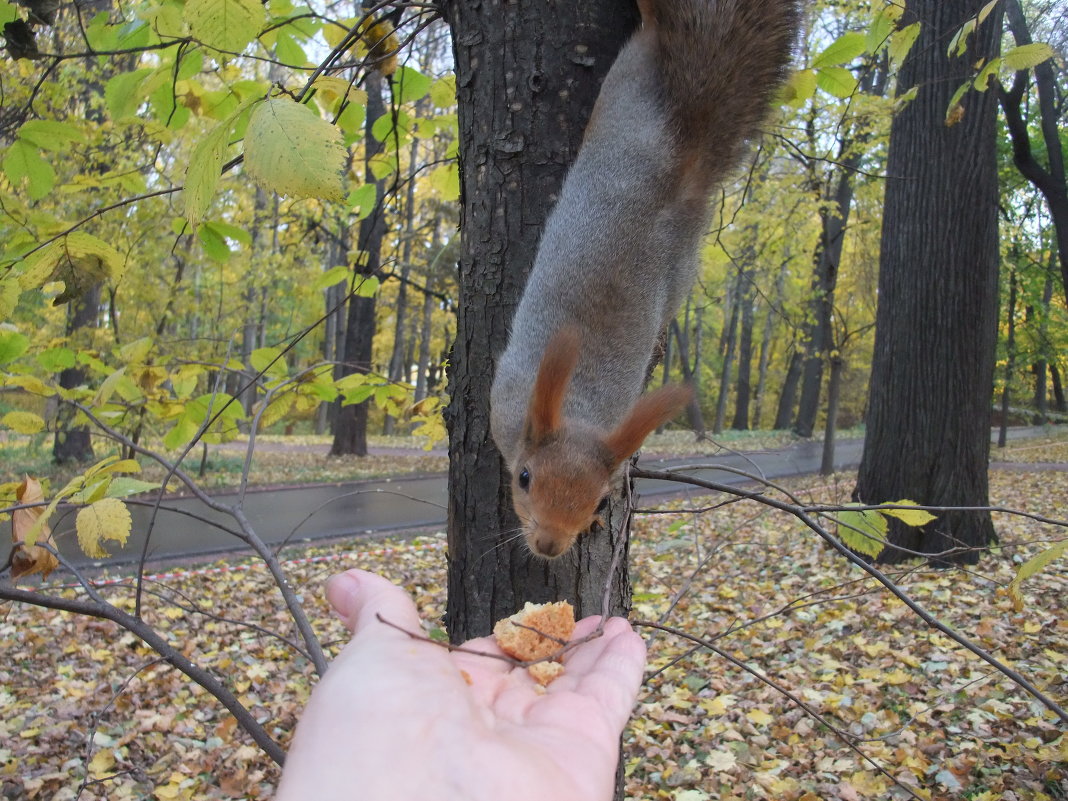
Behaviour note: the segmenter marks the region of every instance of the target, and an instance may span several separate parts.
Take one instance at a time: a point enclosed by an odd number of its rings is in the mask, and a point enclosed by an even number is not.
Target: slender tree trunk
[[[1050,373],[1055,405],[1056,410],[1060,413],[1068,413],[1068,404],[1061,379],[1060,373],[1057,364],[1050,362]]]
[[[1001,417],[997,447],[1004,448],[1007,443],[1008,416],[1010,412],[1011,385],[1015,370],[1016,355],[1015,336],[1015,322],[1017,295],[1017,279],[1015,267],[1010,272],[1010,291],[1007,312],[1007,355],[1002,396]]]
[[[533,560],[514,536],[518,522],[510,506],[508,473],[489,434],[489,393],[496,357],[504,348],[512,316],[535,254],[541,227],[578,147],[601,80],[638,20],[636,6],[606,0],[561,4],[539,0],[523,3],[487,3],[480,0],[454,0],[444,6],[454,45],[461,141],[461,248],[457,334],[450,361],[450,403],[447,416],[450,437],[449,560],[447,626],[452,641],[488,634],[496,620],[515,611],[523,602],[565,598],[575,604],[578,616],[602,612],[602,598],[608,596],[608,613],[624,613],[629,607],[630,590],[626,567],[626,535],[619,504],[612,504],[607,531],[584,537],[564,556],[554,561]],[[617,542],[624,556],[613,574],[610,568]]]
[[[374,276],[380,272],[382,244],[385,230],[384,181],[376,181],[370,166],[372,158],[382,150],[382,145],[372,136],[372,126],[386,111],[383,99],[384,80],[380,72],[374,71],[369,73],[365,81],[365,88],[368,94],[365,137],[365,181],[377,184],[379,201],[372,213],[360,221],[357,247],[366,260],[357,267],[357,280]],[[341,369],[342,375],[371,372],[375,326],[375,296],[364,297],[354,294],[349,297]],[[356,404],[341,406],[337,409],[331,455],[367,456],[367,428],[370,399]]]
[[[722,343],[723,360],[716,411],[713,427],[713,434],[722,433],[724,426],[730,386],[732,364],[736,341],[742,300],[740,292],[734,291],[731,304],[729,322],[721,339]]]
[[[674,338],[678,347],[680,367],[683,377],[683,381],[693,387],[694,392],[687,406],[687,420],[692,431],[699,435],[703,434],[705,427],[699,400],[699,396],[695,370],[690,366],[688,340],[677,320],[673,320],[670,326],[669,334],[674,334]],[[665,355],[669,350],[672,337],[668,335],[665,346]]]
[[[739,299],[742,305],[740,337],[738,355],[738,375],[736,385],[735,411],[732,428],[736,430],[749,430],[749,410],[751,398],[751,378],[753,349],[754,299],[751,289],[753,277],[752,273],[748,273]]]
[[[1052,264],[1044,284],[1039,324],[1039,341],[1040,357],[1033,367],[1035,378],[1035,395],[1034,399],[1035,413],[1032,424],[1041,425],[1047,423],[1048,405],[1048,388],[1047,377],[1049,362],[1048,355],[1050,351],[1049,334],[1049,324],[1050,312],[1053,290]]]
[[[1041,165],[1033,154],[1027,123],[1021,110],[1022,100],[1029,82],[1029,71],[1017,72],[1011,90],[1000,90],[1000,99],[1013,147],[1014,161],[1021,174],[1035,186],[1045,198],[1053,221],[1065,297],[1068,301],[1068,182],[1066,176],[1057,98],[1058,90],[1052,62],[1048,60],[1034,67],[1035,80],[1039,98],[1040,127],[1046,152],[1047,166]],[[1032,38],[1019,0],[1006,0],[1005,11],[1009,26],[1017,45],[1032,44]]]
[[[902,24],[923,21],[920,35],[898,74],[899,94],[918,86],[918,95],[895,117],[891,131],[884,212],[876,331],[865,446],[854,499],[868,504],[907,499],[933,506],[987,506],[988,498],[987,464],[990,446],[990,412],[996,344],[998,240],[997,220],[996,99],[990,92],[968,94],[964,116],[954,125],[946,126],[946,111],[954,89],[970,79],[974,63],[997,56],[1001,30],[1000,5],[996,7],[969,40],[969,50],[961,57],[947,56],[948,42],[962,22],[983,8],[982,0],[910,0]],[[890,544],[933,555],[935,564],[973,563],[996,536],[989,512],[946,512],[923,528],[910,528],[891,519]],[[891,546],[884,551],[887,562],[909,557]]]
[[[61,402],[58,407],[53,448],[53,459],[58,464],[91,462],[94,455],[90,428],[86,423],[75,423],[78,413],[71,405]],[[88,330],[96,326],[99,313],[101,287],[98,283],[82,295],[70,301],[68,312],[67,335],[75,348],[82,339],[81,347],[88,346]],[[88,374],[84,367],[74,366],[60,371],[59,386],[64,389],[73,389],[88,383]]]
[[[775,430],[784,430],[790,428],[804,359],[804,354],[799,350],[795,350],[792,354],[790,359],[780,395],[774,426]]]
[[[844,361],[840,355],[835,354],[830,357],[830,372],[828,386],[828,398],[827,419],[824,434],[822,457],[820,472],[824,476],[834,474],[835,441],[840,398],[841,380],[844,367]]]

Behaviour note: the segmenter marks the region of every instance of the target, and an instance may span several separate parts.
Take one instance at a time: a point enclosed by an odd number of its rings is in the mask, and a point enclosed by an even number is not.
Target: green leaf
[[[980,11],[977,17],[978,24],[982,24],[996,6],[1002,0],[990,0]]]
[[[117,477],[112,480],[107,489],[106,496],[118,498],[126,497],[151,491],[160,488],[163,484],[127,477]]]
[[[848,32],[842,35],[815,57],[810,66],[815,69],[846,64],[851,62],[865,51],[867,46],[865,34],[858,32]]]
[[[36,358],[41,367],[51,373],[56,373],[75,366],[75,352],[69,348],[63,347],[59,347],[49,349],[37,354]]]
[[[442,200],[449,201],[456,201],[459,197],[459,170],[456,162],[440,165],[432,170],[428,176],[430,184],[439,194]]]
[[[399,104],[414,102],[426,96],[431,88],[431,79],[417,70],[407,66],[400,66],[390,79],[395,99]]]
[[[1033,576],[1055,560],[1064,556],[1068,550],[1068,539],[1059,542],[1035,556],[1020,566],[1008,589],[1018,611],[1023,605],[1023,600],[1020,591],[1020,586],[1023,581]]]
[[[903,7],[895,5],[886,5],[876,15],[865,36],[865,48],[867,52],[874,53],[888,45],[895,29],[897,21],[903,12]]]
[[[14,312],[21,295],[21,288],[18,280],[13,277],[0,278],[0,319],[10,319]]]
[[[356,219],[361,220],[369,216],[373,211],[377,202],[377,186],[373,183],[367,183],[350,192],[345,204],[351,209],[356,212]]]
[[[147,357],[154,345],[154,340],[150,337],[143,337],[126,344],[119,349],[119,354],[121,359],[128,364],[144,364]]]
[[[817,70],[816,82],[820,89],[835,97],[842,99],[848,98],[856,91],[858,83],[852,72],[842,67],[825,67]]]
[[[229,143],[229,138],[232,124],[229,118],[213,129],[195,145],[191,153],[182,195],[184,215],[192,228],[196,230],[206,215],[214,198],[215,188],[221,176],[221,170]]]
[[[966,21],[956,32],[952,38],[947,49],[947,56],[952,57],[959,57],[963,55],[967,48],[967,39],[975,31],[977,24],[976,18],[973,18]]]
[[[315,291],[321,291],[340,283],[348,281],[350,270],[346,265],[338,265],[326,271],[318,276],[312,283],[311,288]]]
[[[22,411],[10,411],[0,419],[0,423],[16,432],[20,434],[36,434],[45,428],[45,420],[38,415],[30,412]]]
[[[105,87],[105,100],[111,117],[116,121],[135,116],[139,107],[147,100],[147,94],[140,91],[147,77],[155,71],[150,68],[142,68],[131,72],[121,73],[109,79]]]
[[[969,90],[972,85],[971,81],[967,81],[958,88],[952,97],[947,107],[946,114],[946,125],[950,126],[956,123],[963,114],[963,108],[960,101]]]
[[[20,280],[24,291],[37,288],[47,281],[63,281],[66,289],[55,302],[60,303],[74,297],[106,279],[118,279],[125,269],[125,257],[103,240],[81,231],[68,234],[33,253],[24,260]]]
[[[188,0],[185,7],[184,18],[189,25],[193,37],[208,47],[230,54],[239,54],[259,33],[265,22],[265,13],[261,0]]]
[[[973,82],[974,88],[982,92],[986,91],[989,87],[991,80],[996,79],[999,70],[1001,66],[1001,58],[994,58],[985,65],[977,75]]]
[[[310,108],[285,98],[276,98],[264,102],[256,108],[250,120],[245,140],[245,168],[257,184],[280,194],[296,197],[314,197],[330,200],[341,200],[344,196],[343,178],[347,155],[341,131],[321,118]]]
[[[793,107],[800,108],[813,97],[817,88],[817,76],[814,70],[807,69],[795,71],[788,80],[783,90],[783,100]]]
[[[884,514],[895,518],[912,527],[922,527],[935,520],[935,516],[924,510],[918,508],[916,509],[885,509],[879,510]],[[898,501],[888,502],[890,505],[901,506],[918,506],[917,502],[907,499],[903,499]]]
[[[1007,70],[1016,71],[1030,69],[1055,56],[1055,52],[1049,44],[1042,42],[1016,46],[1002,55],[1002,61]]]
[[[0,0],[0,26],[18,19],[18,12],[14,5],[6,0]]]
[[[894,34],[888,48],[888,54],[890,58],[892,70],[896,70],[904,60],[919,36],[921,28],[921,22],[916,22],[900,30]]]
[[[373,277],[365,277],[358,279],[356,286],[354,288],[354,295],[357,297],[369,298],[374,296],[377,292],[380,286],[379,278]]]
[[[123,367],[107,376],[100,386],[94,398],[94,406],[100,406],[108,403],[115,392],[119,381],[124,377],[126,368]]]
[[[265,347],[253,350],[249,357],[249,362],[253,369],[262,374],[283,375],[287,374],[287,365],[282,355],[281,349],[274,347]]]
[[[55,184],[56,177],[55,172],[49,163],[43,159],[37,147],[24,140],[18,139],[6,150],[3,159],[3,168],[11,182],[17,186],[25,181],[27,185],[27,192],[32,199],[39,200],[50,193]]]
[[[434,81],[431,85],[429,91],[430,99],[434,106],[441,108],[450,108],[456,104],[456,86],[455,75],[451,73]]]
[[[886,519],[880,512],[872,510],[842,511],[836,514],[838,525],[838,537],[846,546],[855,551],[874,557],[878,556],[885,544],[888,525]]]
[[[29,339],[20,332],[0,330],[0,365],[6,364],[13,361],[23,354],[28,349],[29,343]]]
[[[222,263],[228,261],[232,253],[225,239],[210,222],[199,227],[197,234],[205,252],[214,261]]]
[[[85,142],[87,138],[83,131],[73,125],[64,122],[48,120],[29,120],[19,128],[18,137],[42,149],[57,151],[66,149],[70,144],[78,142]]]

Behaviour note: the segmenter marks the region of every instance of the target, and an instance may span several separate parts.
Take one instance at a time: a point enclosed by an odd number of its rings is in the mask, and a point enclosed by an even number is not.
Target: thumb
[[[328,580],[326,590],[327,599],[345,625],[354,635],[372,628],[382,628],[402,637],[408,637],[404,633],[384,624],[382,620],[413,634],[421,633],[421,623],[414,603],[406,591],[381,576],[365,571],[353,569],[334,576]],[[386,634],[377,630],[376,634]]]

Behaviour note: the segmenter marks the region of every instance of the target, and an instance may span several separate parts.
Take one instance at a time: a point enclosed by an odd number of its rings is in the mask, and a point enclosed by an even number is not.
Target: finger
[[[513,668],[512,664],[502,659],[496,658],[504,655],[494,638],[490,636],[469,640],[463,644],[464,651],[453,651],[453,660],[457,667],[470,673],[480,673],[501,674],[506,673]]]
[[[577,649],[565,675],[577,680],[573,691],[597,701],[604,711],[606,719],[621,730],[629,717],[642,682],[646,658],[645,641],[634,632],[629,623],[620,617],[606,621],[604,637],[584,644]],[[582,651],[587,647],[599,645],[588,652],[594,656],[591,662]],[[552,693],[555,683],[549,687]]]
[[[404,632],[415,634],[421,633],[421,625],[416,608],[408,593],[381,576],[361,570],[350,570],[332,577],[328,582],[326,590],[327,598],[347,628],[355,635],[372,629],[379,633],[392,632],[401,637],[408,637]],[[392,626],[385,625],[381,620],[388,621]],[[396,630],[393,626],[399,627],[405,631]]]

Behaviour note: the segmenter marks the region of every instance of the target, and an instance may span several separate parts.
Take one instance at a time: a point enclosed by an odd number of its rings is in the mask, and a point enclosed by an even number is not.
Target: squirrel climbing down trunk
[[[799,15],[798,0],[639,0],[643,25],[621,51],[605,78],[577,157],[547,223],[491,390],[491,430],[512,475],[513,500],[529,546],[536,555],[558,556],[597,520],[598,507],[610,492],[621,464],[639,448],[646,435],[679,411],[689,398],[689,390],[672,386],[640,398],[655,342],[689,291],[694,280],[712,192],[738,164],[746,141],[756,133],[772,96],[784,79]]]

